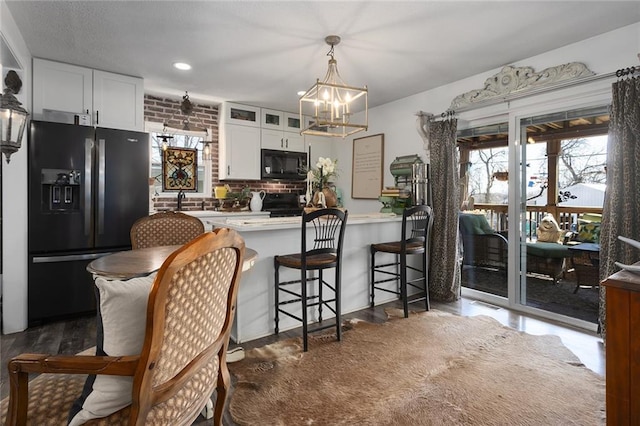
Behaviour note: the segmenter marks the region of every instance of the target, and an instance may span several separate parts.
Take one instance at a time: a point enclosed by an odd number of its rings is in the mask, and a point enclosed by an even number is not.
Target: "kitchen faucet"
[[[182,201],[186,196],[183,190],[181,189],[180,189],[177,195],[177,211],[181,211],[182,209]]]

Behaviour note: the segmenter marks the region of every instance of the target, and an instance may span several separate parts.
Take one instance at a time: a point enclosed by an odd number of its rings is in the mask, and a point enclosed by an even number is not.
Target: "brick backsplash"
[[[193,114],[211,129],[212,137],[212,187],[223,184],[228,184],[232,192],[238,192],[247,187],[252,191],[279,192],[292,192],[303,194],[306,189],[305,182],[252,181],[233,181],[227,180],[223,182],[219,182],[218,155],[218,126],[219,110],[217,105],[210,105],[193,103]],[[149,95],[144,96],[144,121],[163,123],[179,111],[181,100],[172,99]],[[211,210],[217,207],[218,203],[214,197],[196,198],[188,197],[182,201],[183,210],[199,210],[204,209]],[[158,211],[175,210],[177,206],[177,199],[173,197],[155,197],[154,202],[154,209]],[[168,122],[170,127],[180,128],[182,124],[177,113],[176,118]]]

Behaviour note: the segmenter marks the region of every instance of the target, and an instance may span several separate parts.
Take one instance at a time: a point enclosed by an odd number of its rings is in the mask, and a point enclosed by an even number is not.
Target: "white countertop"
[[[262,218],[230,218],[210,219],[205,222],[216,227],[226,227],[240,231],[259,231],[298,228],[299,228],[301,223],[301,217],[284,217],[272,218],[268,217]],[[355,214],[349,214],[346,225],[401,221],[403,217],[392,213],[385,213],[373,212],[375,213]]]
[[[264,211],[254,212],[249,210],[243,211],[227,211],[205,210],[193,210],[189,211],[182,211],[182,213],[201,218],[204,217],[222,217],[245,216],[253,216],[258,217],[265,216],[269,216],[270,212]]]

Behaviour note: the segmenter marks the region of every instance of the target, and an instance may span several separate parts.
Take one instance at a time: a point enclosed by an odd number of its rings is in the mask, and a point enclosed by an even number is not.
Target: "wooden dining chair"
[[[67,424],[67,416],[75,397],[81,394],[87,373],[99,377],[129,377],[132,381],[128,391],[129,404],[105,417],[91,420],[86,424],[116,425],[190,425],[210,400],[213,391],[217,389],[214,416],[215,424],[221,425],[230,379],[226,363],[226,356],[245,250],[245,243],[236,231],[222,228],[200,236],[172,253],[163,264],[151,286],[146,309],[141,310],[146,323],[143,345],[140,354],[127,356],[62,355],[24,354],[13,358],[9,363],[10,393],[6,425],[22,425]],[[41,373],[30,382],[30,373]]]
[[[190,241],[201,234],[205,231],[203,223],[196,217],[177,211],[159,212],[139,219],[132,225],[130,234],[132,249],[137,249],[150,247],[176,245],[182,245]]]

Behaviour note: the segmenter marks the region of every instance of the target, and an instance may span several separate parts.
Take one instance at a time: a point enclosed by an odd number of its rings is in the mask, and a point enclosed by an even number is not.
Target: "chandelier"
[[[337,62],[334,57],[334,48],[341,40],[339,36],[331,35],[325,37],[325,42],[331,46],[327,54],[330,58],[328,62],[328,69],[323,81],[318,80],[299,100],[300,120],[304,125],[301,134],[344,138],[357,132],[368,129],[368,87],[361,88],[350,86],[344,83],[337,69]],[[362,113],[362,119],[357,121],[354,118],[354,113]],[[305,121],[306,116],[309,120]]]
[[[164,120],[162,134],[158,137],[162,140],[162,149],[165,150],[171,145],[171,141],[174,137],[168,132],[171,128],[169,123],[180,121],[181,125],[181,130],[187,131],[204,132],[203,142],[202,140],[203,147],[202,158],[206,161],[212,160],[212,141],[207,128],[200,118],[196,116],[193,116],[198,123],[192,123],[190,120],[192,116],[194,108],[187,91],[185,93],[180,104],[179,112],[174,113],[170,118],[165,121]],[[198,124],[199,124],[199,127],[194,127]]]
[[[0,152],[4,153],[7,163],[10,163],[10,156],[19,150],[26,125],[28,113],[14,95],[18,93],[22,85],[22,82],[16,72],[12,70],[7,73],[5,80],[6,88],[0,98]]]

